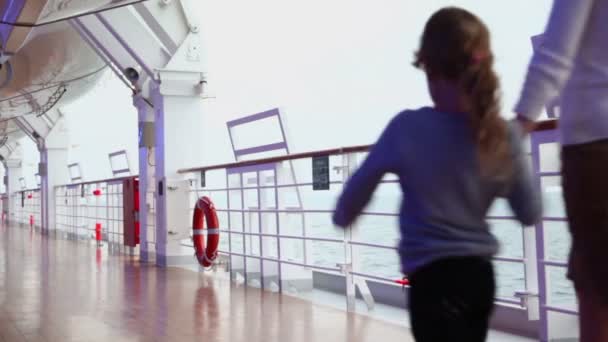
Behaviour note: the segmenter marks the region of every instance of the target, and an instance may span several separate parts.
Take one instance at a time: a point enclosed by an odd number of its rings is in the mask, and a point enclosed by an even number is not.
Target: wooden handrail
[[[27,189],[23,189],[19,191],[18,192],[18,193],[33,192],[38,192],[42,189],[38,188],[29,188]]]
[[[347,153],[367,152],[374,145],[358,145],[360,146],[355,146],[331,149],[306,152],[274,157],[263,158],[251,160],[213,165],[210,166],[196,167],[185,169],[180,169],[178,173],[183,174],[197,172],[201,172],[222,169],[237,168],[265,164],[275,163],[292,160],[324,156],[339,155]],[[557,129],[557,120],[547,120],[538,122],[534,130],[535,131],[542,131]]]
[[[362,145],[358,146],[355,146],[331,149],[306,152],[274,157],[263,158],[245,161],[222,164],[202,167],[198,167],[186,169],[180,169],[177,173],[185,173],[198,172],[221,169],[241,167],[264,164],[275,163],[291,160],[309,158],[319,156],[342,155],[340,154],[350,153],[365,152],[369,150],[372,145]]]
[[[539,121],[536,126],[534,130],[534,132],[542,131],[551,130],[557,129],[558,125],[558,120],[552,119],[554,120],[549,120]]]
[[[89,181],[81,182],[77,183],[73,183],[58,185],[55,186],[55,188],[65,187],[69,187],[88,185],[92,184],[101,183],[113,182],[122,181],[133,178],[135,178],[138,176],[127,176],[123,177],[119,177],[106,179]]]

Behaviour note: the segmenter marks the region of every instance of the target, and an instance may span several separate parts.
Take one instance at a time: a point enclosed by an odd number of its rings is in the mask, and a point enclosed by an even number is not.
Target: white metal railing
[[[140,230],[146,229],[146,237],[145,241],[140,242],[146,245],[141,247],[146,249],[144,251],[149,251],[153,253],[156,249],[156,240],[157,242],[156,233],[157,235],[156,226],[156,208],[155,187],[151,186],[145,189],[146,193],[146,200],[144,203],[140,203],[140,215],[147,215],[146,226],[148,227],[141,227]],[[154,179],[149,179],[147,184],[155,184]],[[140,186],[140,191],[144,191],[141,188]],[[141,232],[142,236],[143,236],[143,231]]]
[[[351,282],[347,287],[363,286],[361,280],[373,280],[391,284],[401,276],[396,250],[398,211],[396,206],[390,210],[380,208],[383,200],[379,197],[362,215],[362,219],[350,230],[341,233],[333,227],[330,220],[334,201],[342,186],[346,174],[333,173],[330,183],[331,191],[317,193],[310,191],[313,184],[310,174],[311,155],[289,157],[300,181],[281,181],[278,175],[284,162],[266,163],[247,162],[245,166],[189,170],[193,176],[192,184],[197,184],[199,172],[206,170],[207,187],[196,187],[192,191],[192,209],[197,198],[205,194],[215,201],[223,228],[222,235],[221,253],[229,258],[233,269],[239,268],[245,281],[252,280],[264,288],[267,282],[263,282],[265,264],[274,264],[270,278],[281,279],[276,284],[277,289],[282,289],[282,266],[302,267],[308,270],[341,274]],[[497,302],[512,305],[522,305],[522,300],[516,296],[516,292],[538,292],[527,287],[525,273],[528,264],[536,265],[534,256],[524,256],[525,234],[511,215],[490,215],[489,220],[510,223],[510,236],[522,236],[516,244],[519,250],[512,254],[502,254],[495,258],[499,275],[499,287]],[[329,153],[333,170],[355,169],[354,159],[361,159],[361,151],[350,153]],[[302,208],[294,208],[281,200],[296,189],[310,198]],[[386,178],[379,187],[399,192],[395,178]],[[285,223],[288,217],[304,217],[305,227],[295,227]],[[388,237],[373,236],[375,229],[374,224],[387,231]],[[326,194],[323,205],[315,204],[314,194]],[[503,270],[513,273],[511,280],[500,275]],[[393,197],[392,202],[398,204],[399,198]]]
[[[55,187],[56,218],[56,228],[77,239],[95,239],[96,225],[101,225],[102,240],[113,246],[122,246],[124,237],[123,196],[123,177],[114,179],[63,185]]]
[[[314,210],[298,209],[259,209],[253,206],[246,209],[222,207],[216,204],[219,214],[224,216],[222,222],[228,222],[228,228],[220,230],[222,237],[227,236],[228,244],[223,244],[220,252],[226,255],[275,262],[282,264],[305,267],[314,270],[332,272],[341,272],[340,264],[346,264],[346,259],[335,263],[320,263],[308,260],[310,256],[303,252],[302,258],[284,257],[279,258],[279,250],[283,249],[280,242],[293,241],[300,241],[302,251],[309,249],[316,243],[325,246],[332,244],[343,251],[344,255],[351,253],[357,258],[358,253],[354,249],[365,248],[386,259],[386,255],[396,255],[397,248],[394,243],[398,234],[395,230],[395,238],[389,243],[375,243],[368,240],[363,241],[360,237],[364,228],[359,227],[355,230],[343,232],[341,237],[326,229],[331,237],[315,236],[314,228],[308,227],[308,236],[303,229],[301,234],[295,234],[283,233],[284,228],[279,224],[276,232],[270,233],[263,233],[247,224],[245,227],[235,228],[234,215],[246,216],[245,221],[250,222],[251,216],[264,215],[279,215],[278,221],[282,221],[281,215],[322,215],[331,217],[332,209],[318,209]],[[219,192],[240,192],[243,198],[246,191],[270,189],[278,193],[282,189],[297,187],[309,187],[313,184],[304,182],[290,185],[243,187],[197,189],[192,191],[196,196],[192,199],[205,195],[215,198]],[[353,269],[349,273],[354,276],[390,283],[400,278],[398,262],[396,258],[388,258],[393,260],[393,272],[376,274],[364,265],[353,265]],[[257,247],[249,247],[263,245],[263,238],[276,239],[277,250],[275,254],[269,255],[259,252]],[[501,264],[519,264],[523,268],[524,258],[516,256],[496,256],[495,262]],[[398,212],[366,211],[361,216],[368,217],[385,217],[397,222]],[[521,300],[504,295],[497,298],[497,302],[520,305]],[[506,221],[513,221],[513,218],[496,216],[490,219]],[[381,184],[397,186],[395,180],[385,180]],[[332,185],[341,187],[342,183],[333,181]],[[231,241],[238,236],[238,244]],[[274,203],[274,207],[280,207],[280,203]],[[388,225],[397,229],[394,223]],[[516,288],[510,293],[514,296]]]
[[[26,189],[28,190],[23,190],[14,194],[10,200],[13,200],[15,211],[14,220],[18,223],[30,226],[39,226],[41,223],[41,202],[40,189]]]
[[[566,259],[570,243],[563,203],[559,195],[560,204],[545,199],[545,217],[537,224],[535,232],[538,272],[539,316],[541,326],[540,337],[541,341],[548,341],[561,338],[578,338],[578,332],[576,328],[577,315],[575,294],[571,285],[565,279],[567,264]],[[533,133],[531,138],[533,171],[536,176],[536,184],[539,191],[546,193],[545,189],[552,187],[556,190],[561,190],[560,165],[546,165],[545,155],[553,153],[553,160],[559,160],[557,143],[558,137],[556,130],[547,130]],[[550,234],[551,230],[559,230],[559,233]]]
[[[357,224],[347,231],[335,229],[330,220],[335,200],[349,174],[354,170],[368,147],[362,146],[200,168],[183,170],[191,179],[191,213],[198,198],[206,194],[215,202],[221,226],[220,253],[228,262],[232,279],[275,291],[303,291],[312,289],[313,272],[342,277],[345,282],[348,306],[353,302],[356,287],[365,296],[370,294],[366,280],[397,286],[393,282],[401,277],[397,253],[399,188],[395,177],[384,178],[374,199]],[[548,252],[555,244],[548,240],[548,229],[557,224],[565,227],[563,209],[552,210],[537,227],[520,227],[510,214],[504,212],[505,203],[499,202],[488,217],[503,247],[503,252],[495,258],[498,284],[498,303],[528,310],[530,320],[540,320],[542,341],[573,334],[572,319],[564,319],[554,315],[576,315],[574,292],[564,276],[564,255],[569,246],[567,240],[552,254]],[[58,229],[89,239],[93,235],[96,223],[101,223],[104,230],[104,241],[122,243],[122,179],[114,179],[58,186],[55,190]],[[559,171],[543,169],[543,159],[547,152],[543,146],[556,143],[556,132],[552,129],[532,133],[531,154],[539,191],[546,193],[545,179],[558,179]],[[312,191],[311,157],[329,156],[331,174],[328,191]],[[148,251],[155,251],[155,233],[152,204],[148,213]],[[201,171],[205,176],[205,186],[200,185]],[[565,230],[558,237],[563,240],[569,236]],[[100,196],[94,196],[94,189],[102,190]],[[367,298],[368,305],[373,306],[373,299]],[[187,240],[182,245],[191,246],[191,241]],[[30,212],[38,210],[32,205]]]
[[[63,232],[76,239],[85,240],[95,239],[97,225],[101,225],[101,240],[111,246],[124,249],[124,224],[123,181],[137,178],[129,176],[102,180],[74,183],[56,186],[54,192],[56,209],[55,214],[57,230]],[[156,247],[156,234],[154,216],[154,199],[153,192],[148,191],[146,204],[141,204],[139,216],[147,215],[147,227],[140,227],[140,230],[147,229],[146,240],[140,243],[146,243],[147,251],[154,251]],[[129,250],[130,254],[137,251]]]
[[[333,228],[330,219],[334,201],[348,173],[333,173],[330,180],[331,190],[326,193],[324,206],[316,203],[320,197],[310,190],[313,184],[310,174],[311,158],[316,155],[330,155],[330,169],[353,171],[356,167],[356,160],[361,159],[362,147],[351,151],[344,149],[251,161],[182,171],[192,175],[192,184],[198,184],[199,172],[205,172],[206,186],[193,186],[191,206],[199,196],[206,195],[214,200],[219,211],[222,228],[221,254],[229,259],[233,277],[243,277],[242,281],[262,287],[272,286],[280,292],[297,271],[285,277],[285,268],[300,268],[302,272],[312,271],[343,275],[346,282],[347,294],[354,296],[355,286],[363,287],[365,279],[390,284],[400,276],[395,244],[397,236],[397,207],[392,210],[381,209],[382,195],[373,202],[353,229],[341,233]],[[532,133],[531,154],[539,190],[544,194],[546,205],[557,201],[557,207],[535,227],[521,227],[511,215],[499,210],[493,210],[488,217],[503,247],[503,252],[495,258],[498,284],[498,303],[517,306],[527,309],[529,320],[539,320],[542,340],[576,337],[576,317],[564,318],[553,314],[576,315],[574,292],[570,283],[565,279],[564,256],[569,247],[567,231],[562,229],[553,247],[559,255],[550,258],[547,253],[547,230],[549,223],[558,223],[565,227],[565,220],[559,193],[548,200],[548,189],[543,184],[545,179],[559,176],[559,165],[548,171],[540,167],[541,160],[550,154],[540,146],[546,144],[557,144],[556,128],[545,125],[541,130]],[[290,192],[298,191],[305,200],[301,207],[292,207],[287,203]],[[389,238],[375,237],[369,233],[383,227],[392,227],[394,233]],[[379,188],[397,188],[395,178],[386,178]],[[280,173],[297,175],[298,180],[281,180]],[[282,171],[286,166],[294,168],[289,172]],[[291,225],[286,222],[288,215],[292,217]],[[552,187],[559,191],[559,182]],[[316,222],[314,217],[324,217]],[[383,223],[372,221],[386,219]],[[552,160],[560,160],[554,154]],[[287,158],[291,164],[284,165]],[[505,206],[499,202],[496,207]]]

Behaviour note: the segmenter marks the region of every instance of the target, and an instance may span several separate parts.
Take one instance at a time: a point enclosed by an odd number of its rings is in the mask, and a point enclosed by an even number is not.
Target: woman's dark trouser
[[[495,291],[495,282],[493,266],[490,260],[479,257],[465,257],[461,258],[447,258],[432,263],[415,272],[410,277],[411,286],[409,303],[412,329],[417,342],[465,341],[470,342],[485,341],[488,329],[490,315],[492,314]]]
[[[589,297],[608,310],[608,139],[585,144],[564,146],[562,150],[562,174],[563,190],[570,231],[572,235],[572,246],[570,254],[568,275],[573,281],[578,292],[584,292]]]

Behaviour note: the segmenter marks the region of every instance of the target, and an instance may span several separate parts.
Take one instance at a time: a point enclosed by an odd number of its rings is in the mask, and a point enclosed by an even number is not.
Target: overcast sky
[[[444,1],[434,0],[319,0],[298,1],[272,0],[201,0],[201,17],[207,57],[207,70],[209,78],[209,94],[216,98],[207,101],[203,113],[206,127],[200,127],[207,143],[202,148],[200,160],[193,161],[193,166],[231,161],[232,157],[225,124],[227,120],[277,107],[281,108],[287,127],[292,150],[296,152],[347,145],[372,143],[390,118],[401,110],[430,104],[423,75],[410,64],[425,22],[434,11],[446,5],[457,5],[468,9],[479,15],[490,27],[497,61],[496,67],[503,85],[504,115],[509,116],[520,89],[531,52],[530,36],[543,32],[551,4],[549,0],[521,0],[499,1],[477,0]],[[128,150],[132,167],[137,168],[137,117],[128,90],[109,72],[94,92],[63,108],[70,121],[72,140],[69,161],[82,163],[85,178],[89,180],[110,177],[110,169],[107,154],[122,149]],[[25,141],[27,158],[25,173],[29,187],[33,186],[37,152]]]

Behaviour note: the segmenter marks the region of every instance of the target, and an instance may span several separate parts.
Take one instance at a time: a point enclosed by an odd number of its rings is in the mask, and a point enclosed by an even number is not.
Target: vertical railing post
[[[357,261],[357,252],[353,247],[351,243],[357,237],[358,229],[356,225],[353,225],[344,231],[344,263],[340,266],[341,270],[345,277],[346,291],[346,301],[347,311],[354,312],[356,308],[356,285],[355,280],[352,274],[353,270],[353,266]],[[357,167],[356,158],[356,154],[343,154],[342,157],[342,168],[341,166],[343,184],[345,185],[348,180]]]
[[[263,217],[262,209],[266,209],[266,202],[261,193],[262,191],[261,187],[265,185],[265,181],[262,183],[262,176],[260,171],[257,171],[256,175],[257,177],[257,189],[258,215],[258,236],[259,252],[260,260],[259,258],[260,266],[260,278],[261,288],[265,290],[264,275],[264,256],[263,239],[262,234],[264,233],[263,222],[262,215]]]
[[[539,241],[538,233],[542,233],[542,222],[534,226],[523,227],[522,234],[524,259],[523,264],[524,267],[525,291],[516,293],[516,296],[521,297],[523,307],[527,309],[528,320],[533,321],[539,321],[541,318],[541,307],[539,287],[541,273],[539,270],[541,266],[538,251],[538,243],[542,238]],[[538,141],[534,138],[536,133],[532,133],[531,144],[531,153],[533,168],[534,185],[539,193],[542,191],[540,172],[540,155]]]
[[[538,260],[537,247],[536,226],[531,226],[529,227],[524,227],[522,232],[524,255],[525,293],[523,295],[523,305],[526,309],[528,314],[528,320],[533,321],[537,321],[540,317],[539,288],[538,270],[539,264]]]
[[[61,226],[61,230],[63,230],[63,225],[58,218],[59,214],[60,216],[59,209],[61,206],[59,203],[57,196],[57,189],[58,188],[54,187],[49,191],[52,191],[51,197],[52,195],[55,199],[54,204],[55,206],[54,217],[58,230]],[[38,208],[39,211],[42,208]],[[65,237],[66,233],[64,233]],[[40,205],[41,207],[41,202]]]
[[[112,185],[111,183],[105,183],[106,190],[102,194],[105,198],[105,216],[106,236],[106,240],[109,246],[110,251],[114,249],[113,241],[113,226],[111,229],[111,221],[109,220],[110,214],[110,210],[109,205],[111,197]],[[102,185],[100,188],[103,188],[103,182]]]
[[[247,254],[248,256],[247,249],[247,241],[248,235],[246,235],[247,231],[246,227],[245,210],[245,188],[244,177],[243,172],[239,173],[240,178],[240,192],[241,204],[240,208],[241,216],[242,247],[243,259],[243,271],[244,283],[246,287],[248,284],[248,272],[247,261],[248,261]]]
[[[85,218],[81,218],[81,216],[87,216],[89,207],[88,202],[89,194],[85,193],[83,198],[82,196],[82,192],[79,198],[79,189],[72,187],[69,188],[70,198],[70,213],[72,220],[72,227],[76,230],[79,240],[80,238],[78,232],[80,231],[80,227],[84,229],[84,237],[87,238],[90,236],[90,232],[88,229],[89,225]],[[79,201],[83,201],[85,203],[79,211]]]
[[[228,264],[229,276],[231,282],[235,281],[234,280],[233,271],[233,265],[232,244],[232,236],[231,213],[230,188],[229,175],[228,170],[225,170],[226,174],[226,187],[225,185],[226,191],[227,209],[227,213],[228,247],[228,256],[229,260]]]
[[[276,229],[277,255],[277,263],[278,285],[278,292],[282,293],[283,286],[282,279],[282,264],[281,241],[280,235],[281,237],[280,221],[279,212],[280,208],[279,197],[279,179],[276,167],[273,169],[274,183],[274,196],[275,218]]]
[[[548,283],[545,260],[544,223],[542,219],[535,227],[537,273],[538,283],[539,305],[539,338],[541,342],[548,342],[550,337],[549,320],[547,307],[548,301]],[[542,173],[540,159],[540,145],[547,143],[551,143],[556,141],[556,131],[539,131],[531,133],[531,145],[532,167],[535,182],[536,190],[542,194]]]
[[[105,201],[106,212],[105,217],[106,225],[108,228],[108,242],[111,246],[111,250],[115,251],[116,247],[114,243],[115,228],[111,219],[111,215],[110,204],[112,200],[114,189],[113,183],[106,183],[105,186],[107,190],[106,192]]]

